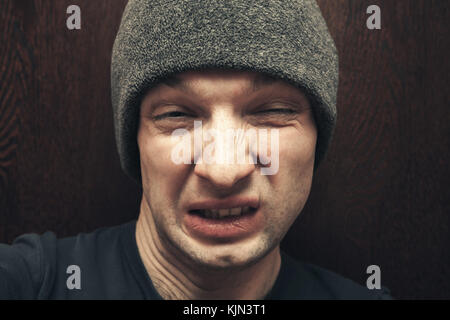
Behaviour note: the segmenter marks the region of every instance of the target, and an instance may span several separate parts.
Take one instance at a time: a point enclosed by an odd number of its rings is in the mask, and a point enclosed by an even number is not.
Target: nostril
[[[255,164],[238,164],[234,165],[226,164],[196,164],[194,168],[194,174],[201,178],[205,179],[215,186],[224,189],[232,188],[236,184],[240,181],[245,179],[251,176],[256,169]]]

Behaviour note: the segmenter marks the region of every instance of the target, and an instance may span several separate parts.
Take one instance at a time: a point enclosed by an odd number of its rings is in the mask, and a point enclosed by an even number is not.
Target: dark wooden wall
[[[445,0],[318,0],[339,49],[341,72],[338,104],[339,116],[335,137],[327,158],[317,173],[309,202],[283,242],[283,247],[294,256],[326,267],[365,285],[367,265],[379,264],[382,274],[382,284],[389,287],[396,298],[450,298],[450,221],[449,166],[450,144],[449,89],[449,2]],[[109,70],[112,45],[126,0],[111,0],[0,0],[0,242],[9,242],[22,233],[52,230],[62,237],[108,225],[115,225],[137,217],[141,189],[121,172],[115,146],[110,98]],[[70,32],[66,27],[66,7],[77,3],[82,9],[82,30]],[[382,30],[372,32],[366,28],[366,8],[372,4],[380,5],[382,12]]]

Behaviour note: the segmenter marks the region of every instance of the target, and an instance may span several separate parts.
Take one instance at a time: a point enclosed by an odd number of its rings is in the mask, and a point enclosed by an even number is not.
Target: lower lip
[[[239,216],[231,216],[220,219],[209,219],[199,215],[188,213],[184,214],[184,224],[190,234],[195,237],[207,240],[225,241],[226,240],[235,240],[245,238],[261,229],[263,221],[261,211],[259,209],[253,212]]]

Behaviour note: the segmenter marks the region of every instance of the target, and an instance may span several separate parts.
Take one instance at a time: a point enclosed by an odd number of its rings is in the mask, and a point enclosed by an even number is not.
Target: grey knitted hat
[[[260,72],[286,81],[302,90],[310,100],[318,130],[315,165],[323,158],[334,130],[336,118],[336,105],[338,82],[338,57],[336,48],[320,10],[315,0],[128,0],[113,49],[111,71],[112,102],[114,115],[116,140],[122,167],[127,174],[139,183],[141,178],[139,152],[137,137],[140,104],[145,93],[164,78],[183,71],[213,68],[221,68]]]

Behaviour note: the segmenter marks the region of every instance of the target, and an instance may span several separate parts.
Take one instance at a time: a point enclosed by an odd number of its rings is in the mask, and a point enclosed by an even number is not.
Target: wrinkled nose
[[[211,122],[202,128],[202,137],[211,143],[202,141],[201,146],[197,145],[195,149],[196,158],[194,172],[198,176],[206,180],[212,185],[218,188],[223,189],[231,188],[240,181],[251,175],[256,170],[255,151],[254,145],[250,146],[241,131],[235,128],[242,128],[242,124],[240,120],[224,112],[221,115],[212,117]],[[245,158],[239,159],[238,153]],[[214,150],[208,154],[208,149]],[[215,134],[210,137],[210,132]],[[197,158],[200,151],[200,159]]]
[[[205,179],[210,183],[215,186],[221,189],[226,189],[231,188],[240,181],[250,176],[255,169],[255,164],[220,164],[214,163],[210,164],[202,163],[197,163],[195,166],[194,173],[198,176]]]

